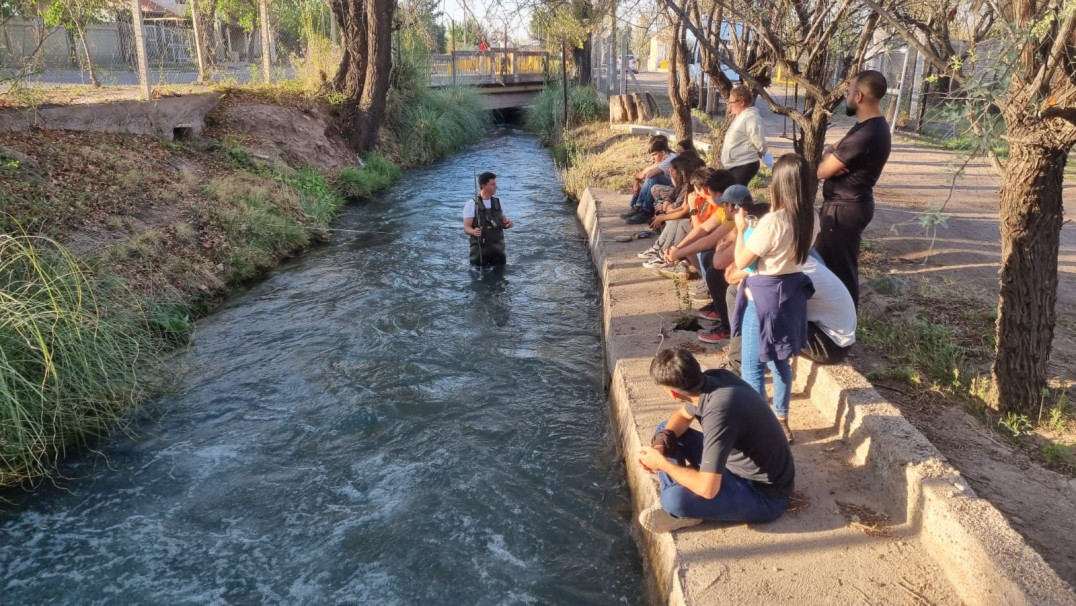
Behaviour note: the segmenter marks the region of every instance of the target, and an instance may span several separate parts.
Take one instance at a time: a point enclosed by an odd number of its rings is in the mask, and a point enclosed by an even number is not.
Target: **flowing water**
[[[409,172],[399,184],[365,204],[347,209],[334,225],[333,241],[287,265],[198,324],[177,391],[151,405],[134,438],[119,437],[95,453],[70,456],[61,471],[66,479],[31,492],[7,491],[0,509],[0,604],[639,604],[644,601],[639,556],[630,535],[630,500],[607,420],[601,381],[599,291],[570,205],[564,200],[549,157],[533,137],[505,131],[440,164]],[[502,273],[469,271],[460,213],[473,188],[473,166],[498,173],[499,195],[517,226],[507,233],[509,265]]]

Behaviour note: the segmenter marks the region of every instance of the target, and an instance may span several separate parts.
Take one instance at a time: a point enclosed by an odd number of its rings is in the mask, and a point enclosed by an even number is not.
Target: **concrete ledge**
[[[794,392],[804,392],[827,422],[850,447],[868,485],[885,495],[892,516],[903,520],[928,551],[966,604],[1076,605],[1076,595],[988,502],[979,498],[941,453],[862,377],[847,365],[823,366],[796,359]],[[603,284],[603,336],[606,368],[609,378],[609,406],[626,464],[636,512],[659,503],[658,491],[651,477],[634,464],[633,457],[656,422],[667,416],[670,408],[665,396],[648,379],[649,360],[658,347],[667,346],[664,335],[621,334],[615,325],[617,297],[646,296],[640,283],[617,284],[611,277],[626,260],[607,252],[598,217],[599,200],[620,200],[615,192],[587,189],[576,210],[585,231],[595,269]],[[700,604],[685,582],[688,566],[672,535],[655,535],[640,531],[639,542],[647,569],[652,604]]]
[[[0,109],[0,132],[15,132],[38,128],[57,130],[100,132],[118,132],[157,137],[172,141],[176,128],[183,128],[185,136],[197,136],[205,127],[205,117],[218,103],[220,97],[216,92],[207,94],[167,97],[146,102],[136,101],[120,101],[96,104],[53,106],[48,106],[27,110]]]

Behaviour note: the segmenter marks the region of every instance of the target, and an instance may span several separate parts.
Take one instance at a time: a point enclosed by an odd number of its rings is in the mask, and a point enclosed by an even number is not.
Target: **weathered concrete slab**
[[[48,106],[26,109],[0,109],[0,132],[15,132],[38,128],[58,130],[97,132],[117,132],[156,137],[171,140],[178,134],[185,136],[197,136],[205,127],[205,117],[219,102],[220,96],[216,93],[170,97],[147,101],[118,101],[96,104]]]

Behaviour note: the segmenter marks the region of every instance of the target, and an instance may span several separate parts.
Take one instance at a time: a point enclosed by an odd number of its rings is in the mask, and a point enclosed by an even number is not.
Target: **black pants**
[[[716,269],[712,266],[716,251],[711,250],[701,253],[702,272],[714,307],[719,316],[721,326],[727,329],[730,325],[729,316],[729,309],[724,294],[729,285],[726,281],[724,268]]]
[[[826,265],[841,281],[847,288],[858,311],[859,293],[858,260],[863,232],[872,219],[875,209],[874,200],[866,202],[824,202],[820,217],[820,232],[814,245]]]
[[[736,183],[747,186],[753,177],[758,173],[760,166],[759,160],[751,163],[727,168],[728,171],[734,176]]]
[[[728,361],[726,364],[726,369],[737,374],[741,373],[742,347],[742,340],[741,336],[731,336],[728,352]],[[725,299],[727,309],[734,309],[737,294],[739,287],[739,283],[727,286]]]
[[[808,322],[808,338],[806,346],[798,353],[818,364],[835,364],[844,360],[852,346],[842,347],[836,345],[828,335],[820,329],[816,323]]]

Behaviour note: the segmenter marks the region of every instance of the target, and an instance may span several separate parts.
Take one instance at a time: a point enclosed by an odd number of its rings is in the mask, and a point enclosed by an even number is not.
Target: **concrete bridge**
[[[525,107],[544,86],[547,80],[559,73],[561,60],[543,51],[524,51],[507,48],[486,51],[457,51],[447,54],[431,56],[431,69],[430,86],[435,88],[458,84],[478,87],[483,96],[487,110]]]

